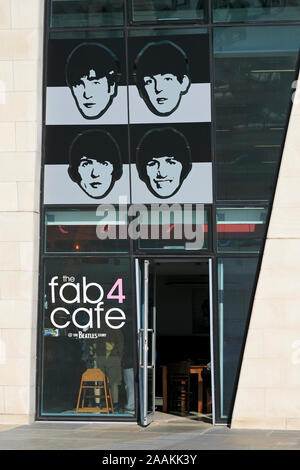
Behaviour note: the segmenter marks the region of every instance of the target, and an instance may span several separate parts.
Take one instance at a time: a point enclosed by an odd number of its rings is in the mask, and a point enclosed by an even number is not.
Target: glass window
[[[168,210],[164,210],[152,207],[151,210],[144,211],[140,213],[139,237],[137,238],[136,249],[149,252],[166,251],[201,251],[211,249],[211,214],[209,206],[185,204],[187,205],[174,205]]]
[[[217,207],[217,250],[224,253],[237,252],[259,253],[265,234],[265,225],[267,213],[267,208],[263,207]]]
[[[266,0],[262,1],[254,0],[213,0],[213,17],[215,22],[236,22],[259,21],[277,21],[298,19],[300,15],[300,0],[282,0],[270,1]]]
[[[118,25],[122,25],[124,21],[123,16],[124,4],[124,0],[51,0],[50,21],[50,27],[92,27]]]
[[[220,395],[220,417],[224,419],[229,417],[234,397],[234,387],[238,372],[238,367],[241,356],[244,337],[247,323],[252,291],[253,290],[258,258],[224,258],[218,260],[218,301],[219,323],[219,351]]]
[[[160,22],[167,21],[200,20],[204,20],[204,2],[201,0],[153,0],[146,2],[141,2],[138,0],[131,0],[132,12],[132,20],[135,22]]]
[[[111,205],[111,210],[107,211],[97,212],[97,209],[93,210],[76,209],[66,210],[46,210],[45,219],[45,252],[50,253],[58,252],[65,253],[98,253],[129,252],[129,243],[127,225],[127,211],[118,210],[114,211]]]
[[[130,259],[98,259],[92,258],[80,259],[79,258],[49,259],[45,261],[44,278],[44,300],[42,334],[42,378],[41,415],[46,416],[52,415],[69,416],[97,416],[101,417],[132,416],[135,412],[134,389],[134,350]]]
[[[250,26],[246,27],[216,28],[214,32],[214,49],[215,81],[214,85],[215,119],[217,200],[222,201],[268,201],[272,195],[287,121],[290,102],[291,85],[294,79],[299,43],[300,26]]]
[[[107,29],[101,30],[90,30],[80,30],[78,31],[74,30],[54,31],[50,31],[49,35],[49,39],[58,39],[62,40],[67,39],[100,39],[119,38],[123,38],[124,34],[123,30]]]

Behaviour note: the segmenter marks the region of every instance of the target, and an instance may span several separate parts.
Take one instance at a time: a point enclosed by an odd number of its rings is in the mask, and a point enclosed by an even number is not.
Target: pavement
[[[65,422],[35,422],[29,425],[0,425],[0,451],[6,450],[21,451],[33,450],[40,451],[60,451],[64,450],[103,451],[158,451],[162,450],[178,452],[185,450],[195,451],[206,450],[300,450],[300,432],[296,431],[231,429],[226,426],[214,426],[200,419],[193,420],[159,413],[156,421],[144,428],[134,423]]]

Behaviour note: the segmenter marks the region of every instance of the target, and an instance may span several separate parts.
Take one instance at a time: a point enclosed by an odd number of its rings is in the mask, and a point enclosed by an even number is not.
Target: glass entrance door
[[[153,269],[149,260],[136,261],[136,277],[137,299],[137,325],[138,329],[139,377],[140,416],[140,424],[145,427],[152,422],[154,418],[155,406],[155,367],[156,345],[155,336],[156,338],[156,320],[155,297],[155,274]]]
[[[163,413],[179,411],[172,407],[167,371],[170,364],[188,362],[191,367],[190,374],[190,382],[194,391],[190,406],[185,409],[186,416],[192,417],[196,413],[204,414],[214,422],[215,409],[214,404],[214,373],[213,340],[212,287],[212,259],[202,259],[197,261],[190,259],[182,260],[174,259],[154,258],[150,260],[136,260],[137,322],[139,389],[139,423],[145,427],[153,421],[156,405]],[[208,371],[203,375],[194,375],[201,367]]]

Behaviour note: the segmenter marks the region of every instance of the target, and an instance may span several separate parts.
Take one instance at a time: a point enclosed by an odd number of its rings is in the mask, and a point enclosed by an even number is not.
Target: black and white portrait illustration
[[[46,126],[45,139],[44,192],[44,204],[97,204],[102,203],[117,204],[121,195],[130,200],[130,174],[128,148],[128,131],[126,126],[108,126],[102,127],[98,126],[82,125],[70,126]]]
[[[140,178],[146,185],[150,192],[156,196],[163,199],[172,197],[180,188],[183,182],[189,173],[192,167],[190,147],[184,135],[173,128],[164,128],[162,129],[155,129],[151,130],[145,134],[140,143],[137,150],[136,163],[137,170]]]
[[[119,62],[116,56],[110,49],[103,45],[98,43],[82,43],[75,47],[68,57],[66,65],[66,82],[71,91],[77,107],[82,116],[87,119],[97,119],[105,113],[112,103],[117,94],[120,75],[120,67]]]
[[[64,39],[52,38],[48,41],[46,81],[46,125],[106,125],[151,124],[202,123],[211,121],[211,99],[208,34],[200,33],[186,34],[180,30],[173,31],[169,34],[162,34],[158,31],[146,34],[142,31],[133,31],[126,40],[119,32],[115,32],[113,37],[102,37],[84,40],[73,38]]]
[[[95,199],[99,199],[103,198],[110,192],[113,187],[115,182],[121,178],[123,172],[120,151],[117,143],[113,137],[107,132],[102,130],[89,130],[78,135],[74,140],[71,145],[69,153],[69,164],[68,173],[70,177],[86,194]]]
[[[194,203],[198,201],[212,203],[212,185],[210,153],[211,152],[209,127],[209,123],[179,123],[172,125],[137,125],[133,127],[131,134],[131,163],[130,167],[131,175],[132,202],[137,204],[168,203]]]
[[[209,38],[207,32],[199,31],[187,33],[182,29],[146,31],[138,29],[125,36],[120,30],[108,37],[99,33],[85,39],[71,36],[63,40],[56,36],[48,40],[46,79],[46,90],[44,184],[44,204],[118,204],[120,197],[137,204],[166,203],[212,203],[211,126],[211,103]]]
[[[180,47],[173,42],[168,40],[148,43],[139,53],[136,59],[134,74],[139,93],[151,111],[155,114],[161,116],[168,116],[174,112],[179,106],[182,96],[188,92],[191,83],[189,75],[189,66],[186,54]]]

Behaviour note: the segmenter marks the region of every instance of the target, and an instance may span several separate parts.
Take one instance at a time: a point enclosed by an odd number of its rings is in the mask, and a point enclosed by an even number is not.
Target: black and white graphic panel
[[[209,43],[207,34],[185,34],[154,30],[151,36],[141,36],[141,32],[135,32],[129,38],[129,68],[130,72],[129,96],[130,123],[163,123],[186,122],[211,122],[209,56]]]
[[[211,127],[211,95],[209,49],[208,31],[195,29],[188,32],[184,30],[152,30],[151,32],[135,31],[129,36],[129,61],[131,68],[129,87],[129,110],[131,157],[132,202],[139,203],[175,202],[180,203],[212,203]]]
[[[157,203],[161,202],[192,203],[212,203],[212,167],[210,159],[210,123],[196,124],[189,124],[183,123],[170,126],[149,125],[141,125],[131,126],[131,142],[132,152],[131,163],[132,197],[133,203]]]
[[[73,125],[90,123],[91,125],[98,124],[128,124],[125,52],[125,42],[123,36],[118,38],[68,39],[63,40],[51,39],[48,44],[48,57],[46,101],[46,125]]]
[[[46,158],[44,170],[44,204],[96,204],[101,202],[112,203],[119,203],[119,196],[130,199],[127,133],[127,126],[92,126],[47,126],[45,139],[46,145]]]

